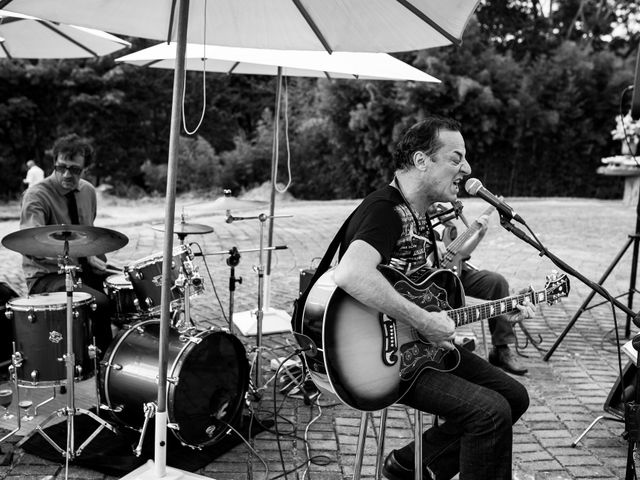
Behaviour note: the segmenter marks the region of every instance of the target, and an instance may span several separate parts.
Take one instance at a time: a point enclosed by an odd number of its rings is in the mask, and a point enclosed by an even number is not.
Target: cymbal
[[[68,242],[70,256],[83,257],[98,255],[113,251],[124,247],[128,242],[128,237],[121,233],[105,228],[80,225],[66,225],[62,224],[34,227],[17,231],[7,235],[2,240],[2,244],[7,248],[25,255],[40,257],[56,257],[64,254],[65,242]]]
[[[213,232],[213,228],[207,225],[183,222],[179,222],[174,225],[174,233],[178,235],[200,234],[204,234]],[[151,225],[153,229],[159,231],[164,231],[165,227],[164,224]]]

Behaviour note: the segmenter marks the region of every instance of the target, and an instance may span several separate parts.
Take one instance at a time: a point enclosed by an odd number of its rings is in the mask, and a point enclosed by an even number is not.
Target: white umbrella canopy
[[[0,58],[48,59],[97,57],[109,54],[124,48],[130,47],[130,43],[103,31],[70,25],[60,24],[25,15],[18,14],[0,10]]]
[[[232,74],[278,75],[278,67],[281,67],[281,76],[322,77],[332,79],[409,80],[423,82],[440,82],[436,78],[387,54],[381,53],[363,53],[337,52],[330,54],[324,51],[280,50],[247,48],[192,44],[186,45],[185,64],[186,70],[215,72]],[[146,67],[174,69],[176,61],[176,44],[172,42],[159,44],[118,58],[115,61]]]
[[[187,41],[196,43],[259,48],[373,52],[395,52],[421,49],[459,43],[468,20],[480,0],[191,0],[188,13]],[[0,8],[41,17],[56,21],[99,28],[113,33],[167,41],[176,40],[178,13],[172,11],[173,0],[0,0]]]

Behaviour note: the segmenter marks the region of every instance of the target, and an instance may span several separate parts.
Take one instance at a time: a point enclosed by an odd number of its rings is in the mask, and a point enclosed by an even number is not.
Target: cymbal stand
[[[66,316],[67,352],[63,358],[66,363],[67,401],[65,407],[53,412],[38,425],[16,445],[20,447],[36,432],[42,435],[48,443],[69,461],[80,455],[86,446],[106,427],[115,433],[116,429],[110,424],[91,411],[75,407],[75,355],[73,351],[73,323],[74,319],[73,304],[73,291],[76,284],[73,273],[81,268],[70,264],[69,257],[69,243],[65,238],[64,245],[64,252],[59,264],[59,272],[65,274],[65,289],[67,296]],[[75,416],[79,413],[84,413],[100,424],[96,430],[75,450],[75,429],[74,424]],[[64,450],[43,430],[43,426],[48,424],[50,420],[65,415],[67,425],[66,446]]]
[[[226,222],[230,223],[238,221],[258,219],[260,225],[259,258],[258,265],[253,268],[258,273],[258,308],[256,312],[257,325],[256,330],[256,346],[255,369],[255,392],[257,396],[262,387],[261,368],[262,327],[264,311],[264,275],[265,267],[263,262],[264,252],[268,250],[286,249],[286,246],[264,247],[264,223],[269,219],[288,217],[292,215],[273,215],[259,214],[258,216],[242,217],[236,217],[232,215],[228,209],[227,214]],[[233,318],[230,317],[230,323]]]

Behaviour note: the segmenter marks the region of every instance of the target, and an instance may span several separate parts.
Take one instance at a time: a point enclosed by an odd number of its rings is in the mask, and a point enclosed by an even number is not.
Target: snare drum
[[[140,307],[144,310],[152,312],[159,312],[161,305],[162,268],[163,258],[163,253],[156,253],[124,267],[125,271],[132,285],[139,302]],[[171,302],[171,308],[175,309],[183,303],[184,297],[184,286],[176,283],[181,272],[183,273],[185,282],[190,282],[191,295],[202,293],[204,287],[199,276],[197,267],[193,263],[193,255],[188,245],[179,245],[173,249],[170,276],[170,283],[172,287],[170,292]]]
[[[168,421],[175,436],[185,445],[198,448],[215,443],[229,430],[227,424],[233,424],[242,412],[244,397],[248,388],[249,368],[243,344],[234,336],[226,332],[210,330],[180,334],[176,329],[170,329],[169,336],[167,379],[167,407]],[[116,337],[107,351],[100,365],[99,381],[101,398],[117,421],[131,428],[140,429],[144,422],[144,404],[157,400],[158,378],[159,321],[151,319],[127,326]]]
[[[14,363],[19,384],[34,386],[52,386],[66,383],[66,364],[63,357],[67,352],[66,333],[67,322],[66,318],[67,296],[66,292],[51,292],[13,299],[8,302],[5,314],[13,323],[15,335],[15,344]],[[77,380],[88,378],[94,371],[93,357],[89,352],[89,347],[92,343],[92,326],[88,310],[96,308],[93,296],[85,292],[74,292],[73,297],[73,349],[76,364],[75,371]]]
[[[135,319],[140,319],[138,304],[138,300],[135,294],[132,284],[124,274],[117,274],[107,277],[104,281],[104,288],[110,302],[114,307],[115,314],[114,323],[118,324],[129,323]]]

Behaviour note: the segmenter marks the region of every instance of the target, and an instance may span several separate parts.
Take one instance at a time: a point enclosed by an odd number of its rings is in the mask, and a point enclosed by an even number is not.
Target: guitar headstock
[[[557,302],[560,298],[568,296],[570,289],[569,277],[565,274],[558,274],[558,272],[554,270],[550,274],[546,276],[546,281],[545,288],[547,296],[547,302],[551,305]]]

